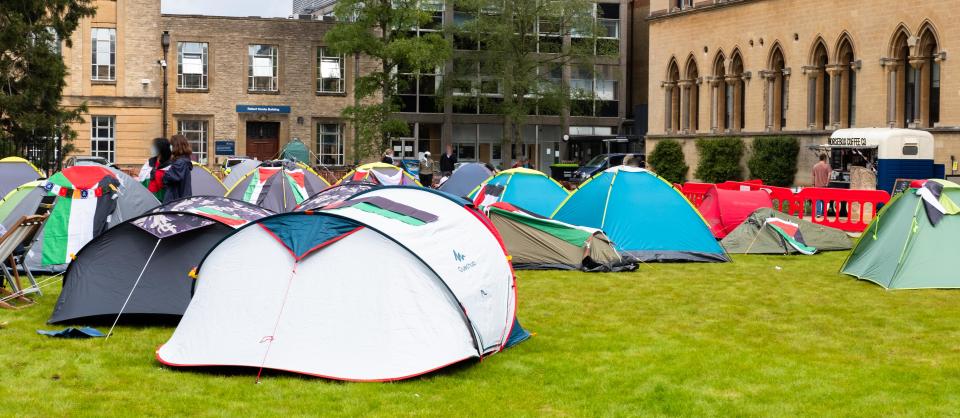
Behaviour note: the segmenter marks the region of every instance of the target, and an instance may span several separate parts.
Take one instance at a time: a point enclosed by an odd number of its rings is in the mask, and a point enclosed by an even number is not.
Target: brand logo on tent
[[[476,266],[477,265],[476,261],[471,261],[465,263],[466,257],[465,255],[454,250],[453,255],[455,259],[458,263],[463,263],[458,267],[458,271],[462,273]]]
[[[459,262],[463,262],[466,258],[465,255],[462,254],[454,250],[453,253],[455,260]]]

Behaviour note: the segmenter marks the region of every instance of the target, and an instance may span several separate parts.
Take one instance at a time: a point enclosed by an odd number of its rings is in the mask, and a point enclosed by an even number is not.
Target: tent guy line
[[[163,238],[158,238],[153,248],[140,273],[134,283],[114,321],[104,340],[105,343],[109,339],[123,312],[141,280],[155,253],[162,239]]]

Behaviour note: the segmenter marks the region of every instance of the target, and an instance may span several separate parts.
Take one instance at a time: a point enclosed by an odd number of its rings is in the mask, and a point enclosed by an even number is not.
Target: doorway
[[[279,144],[280,122],[261,122],[251,121],[246,123],[246,156],[264,161],[276,158],[279,152]]]

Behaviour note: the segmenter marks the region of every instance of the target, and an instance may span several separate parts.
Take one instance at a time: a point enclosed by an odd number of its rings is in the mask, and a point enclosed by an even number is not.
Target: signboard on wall
[[[236,154],[235,141],[231,140],[215,140],[215,154],[218,156],[231,156]]]
[[[236,113],[262,113],[285,114],[291,113],[291,107],[287,105],[246,105],[238,104],[236,107]]]

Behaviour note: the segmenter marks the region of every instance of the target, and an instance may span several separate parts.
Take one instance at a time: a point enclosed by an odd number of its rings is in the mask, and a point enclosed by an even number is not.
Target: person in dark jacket
[[[440,169],[442,177],[449,177],[455,169],[456,165],[458,161],[457,157],[453,151],[453,146],[450,144],[446,144],[446,152],[441,156],[440,163]]]
[[[165,173],[163,177],[163,182],[165,187],[164,204],[179,199],[192,196],[191,175],[191,171],[193,167],[191,158],[192,154],[191,146],[185,136],[181,135],[175,135],[171,138],[172,156],[172,161]]]
[[[392,165],[396,165],[395,159],[394,156],[394,152],[392,148],[387,148],[384,152],[381,161],[381,163],[391,164]]]
[[[158,137],[152,141],[150,152],[151,156],[145,164],[141,168],[138,179],[144,186],[160,200],[163,201],[163,185],[162,178],[164,173],[170,164],[172,153],[170,143],[166,138]]]

